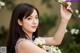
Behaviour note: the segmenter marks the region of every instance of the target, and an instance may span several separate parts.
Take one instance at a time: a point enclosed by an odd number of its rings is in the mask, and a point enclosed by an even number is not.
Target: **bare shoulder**
[[[30,41],[28,40],[24,40],[20,42],[19,45],[21,47],[23,47],[27,45],[34,44]]]
[[[25,48],[25,46],[28,47],[29,45],[33,45],[34,44],[30,41],[28,40],[24,40],[20,42],[18,46],[21,48]]]
[[[37,46],[32,42],[28,40],[23,40],[25,41],[20,42],[18,46],[18,52],[21,53],[47,53],[47,52]]]

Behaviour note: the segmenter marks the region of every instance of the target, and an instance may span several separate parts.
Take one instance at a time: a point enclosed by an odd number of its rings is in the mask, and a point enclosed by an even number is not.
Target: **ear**
[[[22,22],[19,18],[18,20],[18,24],[21,26],[22,26]]]

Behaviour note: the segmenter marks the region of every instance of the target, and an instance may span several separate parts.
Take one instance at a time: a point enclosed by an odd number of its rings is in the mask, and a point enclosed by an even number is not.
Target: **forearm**
[[[57,31],[56,32],[53,37],[47,38],[45,38],[47,46],[48,45],[60,45],[64,37],[66,28],[69,20],[70,20],[72,14],[68,11],[66,10],[70,10],[71,11],[70,5],[67,6],[67,9],[65,8],[61,5],[60,13],[62,18],[61,17],[61,22],[59,26]]]
[[[60,44],[62,41],[65,34],[66,26],[67,28],[68,21],[64,19],[62,19],[59,27],[57,31],[54,36],[54,39],[57,44]]]

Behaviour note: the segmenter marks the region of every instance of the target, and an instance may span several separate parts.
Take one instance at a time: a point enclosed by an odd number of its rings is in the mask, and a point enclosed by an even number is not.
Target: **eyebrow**
[[[30,15],[29,17],[34,17]],[[36,15],[36,16],[40,17],[37,15]]]

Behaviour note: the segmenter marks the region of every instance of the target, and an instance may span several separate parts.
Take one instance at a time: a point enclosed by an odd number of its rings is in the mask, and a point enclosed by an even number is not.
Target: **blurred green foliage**
[[[41,4],[45,4],[47,7],[48,8],[50,9],[53,8],[53,4],[52,6],[53,2],[52,1],[54,0],[41,0]]]
[[[63,41],[61,46],[60,47],[62,51],[62,53],[79,53],[80,51],[80,27],[79,23],[75,22],[74,21],[74,26],[73,24],[71,28],[71,26],[69,27],[68,25],[68,31],[70,31],[66,33],[65,36],[64,40]],[[77,34],[71,34],[70,30],[74,28],[77,29],[79,29],[79,33]]]
[[[8,10],[12,10],[15,6],[15,5],[14,1],[16,0],[0,0],[4,2],[6,7],[7,7]]]
[[[7,37],[6,39],[8,32],[7,28],[6,30],[4,26],[3,26],[1,27],[0,28],[0,46],[5,46],[7,41]]]
[[[45,14],[42,16],[40,16],[40,20],[39,27],[39,33],[40,31],[39,36],[43,36],[52,28],[56,25],[56,23],[58,16],[54,15],[56,16],[52,15],[49,15]]]

